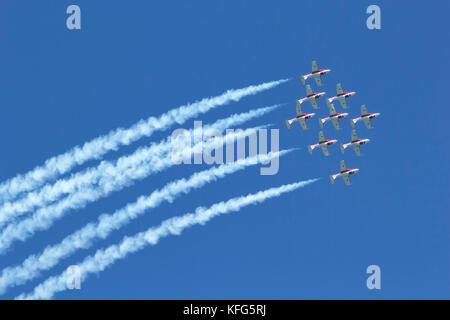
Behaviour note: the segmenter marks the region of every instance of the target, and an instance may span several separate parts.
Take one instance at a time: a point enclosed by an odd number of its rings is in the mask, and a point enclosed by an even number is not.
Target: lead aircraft
[[[310,77],[312,77],[315,79],[316,83],[318,86],[322,86],[322,83],[321,76],[326,74],[330,72],[332,70],[328,69],[319,69],[315,60],[313,61],[312,62],[312,72],[308,74],[304,75],[301,76],[301,80],[303,84],[304,85],[305,85],[305,81]]]
[[[340,167],[341,171],[333,175],[330,175],[330,180],[333,185],[334,183],[336,178],[341,177],[343,178],[345,183],[347,186],[351,184],[350,181],[349,176],[358,172],[360,170],[357,168],[351,169],[347,169],[346,165],[344,160],[341,160],[340,163]]]

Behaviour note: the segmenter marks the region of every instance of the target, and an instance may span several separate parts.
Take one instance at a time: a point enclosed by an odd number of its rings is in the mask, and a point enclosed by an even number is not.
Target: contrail
[[[109,215],[104,214],[99,217],[97,222],[90,223],[65,238],[59,243],[55,245],[46,247],[43,252],[37,255],[31,255],[19,266],[5,268],[2,272],[0,279],[0,294],[4,293],[8,287],[20,285],[27,281],[39,276],[40,272],[51,268],[58,264],[60,260],[69,256],[79,249],[85,249],[89,248],[94,240],[99,238],[104,239],[112,232],[121,228],[127,224],[132,220],[137,218],[146,212],[146,210],[152,209],[158,206],[164,201],[171,202],[179,196],[188,193],[193,189],[202,188],[205,184],[213,182],[228,175],[244,169],[249,166],[256,165],[259,161],[263,163],[277,157],[282,156],[294,150],[290,149],[242,159],[229,164],[225,164],[193,174],[189,179],[182,178],[167,184],[161,189],[154,191],[148,196],[138,198],[136,202],[131,203]]]
[[[123,259],[130,254],[142,249],[149,245],[154,245],[158,243],[160,239],[172,235],[180,235],[184,229],[198,224],[203,225],[214,217],[219,215],[237,211],[246,206],[253,204],[257,204],[271,198],[277,197],[284,193],[292,191],[317,181],[319,179],[311,179],[268,189],[252,194],[233,198],[225,202],[221,202],[214,204],[209,208],[199,207],[194,212],[164,220],[158,227],[154,227],[130,237],[126,237],[118,244],[110,246],[105,249],[100,249],[96,251],[95,255],[86,257],[82,262],[76,265],[80,268],[82,280],[86,280],[89,274],[100,272],[120,259]],[[70,276],[66,271],[59,275],[51,277],[35,288],[31,294],[22,294],[15,299],[49,299],[53,297],[55,293],[66,290],[66,284]]]
[[[69,171],[74,167],[82,164],[89,160],[98,159],[110,151],[116,150],[121,146],[130,144],[144,137],[151,136],[155,131],[164,130],[176,123],[182,124],[189,119],[206,112],[216,107],[228,104],[233,101],[238,101],[243,98],[275,87],[285,82],[289,81],[289,79],[282,79],[282,80],[267,82],[262,84],[249,86],[245,88],[229,90],[218,96],[203,99],[199,101],[179,107],[157,117],[151,117],[146,120],[142,120],[127,129],[119,128],[85,143],[83,146],[77,146],[64,153],[49,159],[41,166],[39,166],[27,173],[18,175],[0,184],[0,201],[11,200],[21,193],[35,189],[50,180]]]
[[[144,162],[148,162],[152,157],[159,156],[168,152],[172,146],[170,137],[157,144],[152,144],[151,146],[139,149],[130,155],[120,157],[115,161],[103,161],[98,167],[90,168],[73,175],[69,178],[59,180],[52,185],[48,184],[39,190],[29,193],[23,198],[14,202],[7,202],[0,206],[0,227],[25,213],[38,208],[43,207],[57,200],[63,195],[73,193],[87,187],[92,187],[93,184],[100,183],[110,183],[110,179],[115,177],[120,172],[132,169]],[[203,127],[203,131],[207,132],[214,129],[222,131],[230,127],[239,125],[245,122],[275,110],[279,105],[272,106],[251,110],[244,113],[231,115],[228,118],[222,119],[211,125]]]
[[[2,230],[0,234],[0,254],[4,253],[16,240],[24,241],[40,230],[45,230],[51,227],[54,221],[62,217],[65,212],[71,209],[79,209],[84,207],[89,203],[97,200],[123,188],[131,184],[138,179],[142,179],[153,173],[158,172],[174,165],[174,162],[168,159],[167,155],[155,154],[151,154],[152,160],[139,166],[130,168],[124,172],[119,172],[110,179],[96,187],[82,189],[70,195],[58,202],[49,206],[41,208],[30,217],[18,222],[11,223]],[[228,134],[224,137],[216,137],[203,143],[198,143],[191,149],[194,154],[205,145],[212,147],[222,146],[237,139],[242,139],[254,132],[261,127],[256,127]],[[217,121],[226,123],[226,119]]]

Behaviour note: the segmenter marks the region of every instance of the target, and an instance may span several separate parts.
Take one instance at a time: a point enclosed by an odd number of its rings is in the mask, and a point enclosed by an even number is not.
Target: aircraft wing
[[[363,118],[363,120],[367,128],[370,129],[372,128],[370,119],[368,117],[364,117],[366,118]]]
[[[367,114],[368,114],[368,113],[367,109],[365,105],[362,105],[361,108],[361,115],[363,116]]]
[[[298,116],[302,114],[303,114],[302,111],[300,102],[297,100],[296,105],[296,111]]]
[[[336,113],[336,111],[333,104],[332,104],[327,100],[326,100],[328,108],[329,106],[330,115],[332,115]]]
[[[341,171],[343,171],[347,169],[346,165],[344,160],[341,160],[340,163],[340,167]]]
[[[360,156],[360,146],[359,144],[355,144],[353,146],[356,154],[358,155],[356,156]]]
[[[329,147],[325,144],[323,144],[322,146],[321,144],[322,150],[324,155],[327,156],[329,155],[328,148]]]
[[[319,142],[321,142],[325,140],[326,140],[324,135],[323,132],[324,131],[319,131]]]
[[[304,118],[299,118],[298,121],[303,129],[306,130],[307,130],[307,127],[306,122]]]
[[[342,96],[342,97],[339,98],[339,100],[341,104],[341,106],[345,109],[347,108],[346,99],[346,98]]]
[[[320,74],[314,74],[314,78],[316,82],[317,86],[322,86],[322,82]]]
[[[331,119],[334,126],[336,130],[340,130],[339,122],[338,118],[334,117]]]
[[[313,94],[313,92],[310,86],[311,85],[306,85],[306,93],[308,97],[310,95]]]
[[[317,63],[314,59],[314,61],[312,61],[312,72],[319,70],[318,69]]]
[[[347,174],[345,174],[342,176],[345,182],[345,183],[347,186],[351,184],[350,182],[349,175]]]
[[[352,137],[351,135],[352,141],[354,141],[358,139],[358,137],[356,131],[357,130],[352,130]]]
[[[343,92],[343,91],[342,87],[340,83],[339,82],[336,86],[337,92],[337,94],[342,94]]]
[[[318,105],[316,99],[314,98],[309,100],[314,109],[318,109]]]

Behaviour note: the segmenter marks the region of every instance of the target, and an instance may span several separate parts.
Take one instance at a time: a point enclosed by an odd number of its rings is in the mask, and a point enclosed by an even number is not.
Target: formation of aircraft
[[[360,146],[365,144],[369,142],[371,140],[369,139],[359,139],[357,135],[356,130],[352,130],[352,139],[349,143],[341,144],[341,152],[344,154],[345,149],[348,147],[353,147],[355,152],[357,156],[360,156]]]
[[[379,116],[380,116],[380,113],[369,113],[367,110],[365,105],[362,105],[361,108],[361,116],[350,120],[350,122],[353,128],[354,128],[356,123],[360,120],[363,120],[368,130],[372,128],[370,120]]]
[[[347,114],[349,113],[337,113],[335,109],[333,104],[331,104],[327,99],[327,104],[329,108],[330,112],[330,116],[323,118],[319,118],[319,124],[322,129],[324,124],[324,123],[329,120],[331,120],[336,130],[340,130],[339,121],[339,119],[341,119],[349,115]]]
[[[326,74],[330,72],[332,70],[328,69],[319,69],[315,60],[313,61],[312,62],[312,72],[308,74],[304,75],[301,76],[301,78],[303,85],[305,85],[305,81],[310,77],[312,77],[315,79],[316,83],[318,86],[322,86],[321,76]]]
[[[331,183],[334,184],[336,178],[341,177],[342,177],[344,181],[347,186],[351,184],[350,181],[349,176],[358,172],[360,170],[357,168],[351,169],[347,169],[346,165],[344,160],[341,160],[340,163],[340,169],[341,171],[335,174],[331,175],[330,176]]]
[[[306,120],[311,118],[316,114],[314,113],[303,113],[302,108],[301,110],[301,105],[297,100],[296,109],[297,116],[291,119],[287,120],[286,119],[286,123],[289,130],[290,129],[290,125],[295,121],[298,121],[303,129],[303,130],[307,130]]]
[[[306,85],[306,93],[307,95],[303,98],[296,101],[301,105],[304,101],[309,101],[313,107],[314,109],[318,109],[318,105],[316,100],[322,96],[325,95],[325,92],[322,92],[314,93],[311,88],[310,85]]]
[[[332,102],[338,100],[344,109],[348,109],[347,100],[357,93],[353,91],[344,91],[340,82],[336,86],[337,95],[336,95],[325,100],[329,109],[329,116],[318,119],[320,127],[323,128],[326,121],[331,120],[336,130],[340,130],[340,124],[339,120],[350,115],[346,112],[337,112]],[[298,121],[304,130],[308,129],[306,121],[316,115],[314,113],[305,113],[302,111],[301,104],[306,101],[310,101],[311,105],[315,110],[319,108],[317,100],[327,93],[321,92],[314,93],[309,84],[306,87],[306,97],[297,100],[296,107],[297,116],[291,119],[285,121],[289,130],[293,122]],[[353,147],[354,151],[357,156],[361,156],[360,146],[368,143],[371,139],[359,139],[356,130],[352,130],[351,141],[347,143],[341,144],[340,148],[343,155],[346,148]],[[315,148],[320,147],[325,156],[329,156],[329,152],[328,147],[338,142],[336,139],[326,139],[323,131],[319,131],[319,142],[308,146],[308,150],[311,155]],[[312,61],[312,72],[301,76],[303,86],[308,78],[313,77],[318,86],[322,86],[322,81],[321,77],[331,71],[330,69],[319,69],[316,61]],[[361,116],[350,120],[351,126],[355,128],[356,123],[362,119],[368,129],[372,129],[371,119],[378,117],[381,113],[369,113],[365,105],[361,105]],[[350,185],[350,181],[349,176],[358,172],[357,168],[351,169],[347,169],[345,162],[341,159],[340,166],[341,171],[330,176],[331,183],[334,184],[336,178],[342,177],[346,185]]]
[[[356,94],[356,92],[344,92],[340,83],[339,82],[336,86],[337,90],[337,95],[330,98],[328,100],[330,103],[337,99],[340,101],[342,107],[345,109],[347,108],[346,99]]]
[[[317,147],[321,147],[324,155],[327,156],[329,155],[328,148],[328,146],[335,144],[338,140],[335,139],[329,140],[326,139],[322,131],[319,131],[319,141],[317,144],[309,145],[308,148],[310,154],[312,154],[312,151]]]

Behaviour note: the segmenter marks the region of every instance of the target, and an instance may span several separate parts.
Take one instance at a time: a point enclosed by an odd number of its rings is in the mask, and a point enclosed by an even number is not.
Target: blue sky
[[[280,129],[280,148],[300,147],[299,151],[281,158],[279,174],[272,176],[260,176],[258,167],[249,168],[160,207],[87,250],[80,251],[37,279],[10,290],[0,298],[12,298],[23,292],[28,292],[48,276],[57,274],[96,250],[156,224],[169,217],[190,212],[200,205],[208,205],[240,195],[299,180],[320,177],[320,182],[234,214],[219,217],[202,227],[193,227],[181,235],[164,239],[157,245],[132,255],[83,283],[81,290],[59,293],[57,299],[348,299],[449,298],[449,142],[446,76],[449,70],[446,20],[450,5],[442,0],[428,6],[422,2],[377,1],[291,1],[282,3],[271,1],[167,1],[159,3],[135,1],[31,1],[19,3],[7,0],[0,3],[0,79],[1,133],[0,181],[25,172],[51,157],[120,126],[127,127],[141,119],[158,115],[178,106],[234,88],[285,78],[294,79],[279,87],[205,114],[196,120],[211,122],[230,114],[277,103],[288,103],[276,112],[251,122],[248,127],[272,122]],[[341,82],[345,90],[358,92],[349,101],[351,118],[360,115],[360,104],[366,104],[369,112],[382,112],[370,132],[360,122],[357,127],[359,138],[371,138],[358,159],[350,149],[343,156],[336,145],[330,148],[331,155],[327,159],[318,151],[309,156],[306,146],[317,141],[318,124],[316,117],[309,121],[311,129],[305,132],[296,124],[288,132],[283,121],[295,115],[295,101],[306,92],[297,76],[310,71],[312,59],[333,71],[323,78],[327,98],[335,94],[335,84]],[[148,178],[72,214],[56,223],[51,230],[39,233],[29,241],[17,244],[0,259],[0,268],[20,263],[27,256],[55,243],[105,212],[110,213],[171,180],[186,176],[207,166],[181,166]],[[337,172],[340,159],[345,159],[348,166],[361,168],[348,188],[339,179],[334,186],[329,183],[328,175]],[[82,13],[82,30],[70,31],[66,28],[66,7],[71,4],[80,5]],[[381,7],[382,30],[367,30],[365,10],[372,3]],[[365,269],[373,263],[381,267],[381,290],[367,290]],[[351,126],[345,118],[339,133],[328,122],[323,130],[326,136],[346,143],[350,138]],[[114,159],[152,141],[166,137],[168,130],[107,155],[105,159]],[[322,118],[329,112],[322,97],[317,112]],[[306,102],[303,110],[311,113],[312,107]],[[77,170],[97,164],[91,161]],[[183,126],[191,129],[192,121]]]

